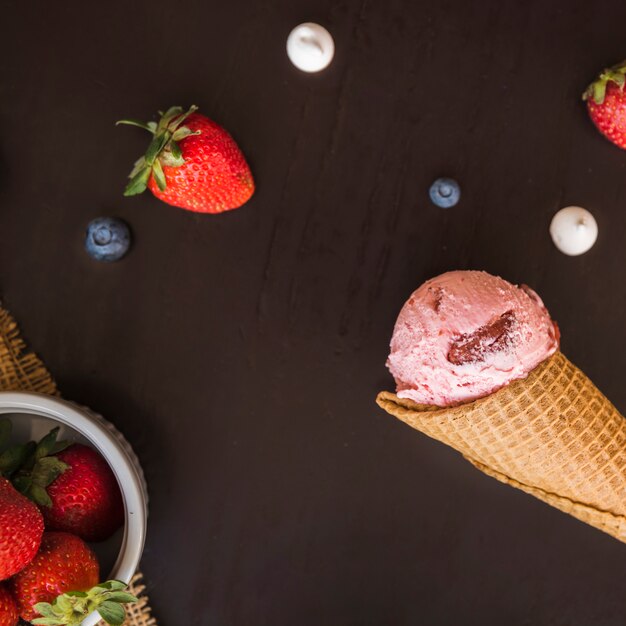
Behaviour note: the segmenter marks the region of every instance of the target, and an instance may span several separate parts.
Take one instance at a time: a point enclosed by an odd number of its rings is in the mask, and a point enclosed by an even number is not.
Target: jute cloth
[[[488,475],[538,498],[558,509],[611,535],[626,543],[626,420],[583,372],[558,351],[532,371],[526,379],[519,380],[484,398],[455,407],[442,408],[420,405],[389,392],[381,392],[376,399],[379,406],[417,430],[454,448],[476,467]]]
[[[21,337],[16,322],[4,308],[0,307],[0,391],[32,391],[52,395],[60,395],[53,379],[42,362],[32,353],[27,353],[25,343]],[[127,618],[123,626],[156,626],[156,621],[152,616],[144,586],[141,581],[142,575],[138,572],[131,581],[130,592],[140,598],[138,603],[127,605]],[[100,621],[98,626],[105,626],[105,622]]]

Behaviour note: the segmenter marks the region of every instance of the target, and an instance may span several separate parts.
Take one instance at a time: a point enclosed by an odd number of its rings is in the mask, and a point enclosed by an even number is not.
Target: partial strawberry
[[[39,548],[44,528],[42,516],[40,512],[32,502],[15,490],[9,481],[4,478],[0,478],[0,580],[4,580],[17,573],[30,563]]]
[[[626,61],[623,62],[603,71],[595,81],[588,86],[582,97],[586,102],[589,115],[598,130],[608,139],[622,149],[626,149],[626,95],[624,91],[624,86],[626,82]]]
[[[103,457],[93,449],[81,444],[74,444],[58,454],[56,458],[69,468],[56,478],[47,488],[50,506],[43,506],[42,511],[47,529],[69,532],[77,535],[87,541],[104,541],[124,524],[124,506],[121,492],[113,471]]]
[[[38,443],[11,476],[14,486],[23,494],[40,506],[47,529],[73,533],[87,541],[104,541],[124,524],[124,507],[120,488],[110,466],[98,452],[88,446],[56,440],[59,428],[55,428]]]
[[[41,615],[33,607],[38,603],[52,603],[58,595],[68,592],[86,591],[97,585],[99,578],[99,566],[95,555],[85,542],[72,534],[57,532],[45,532],[38,552],[32,562],[11,579],[10,588],[16,601],[20,616],[28,622]]]
[[[52,603],[42,602],[36,604],[34,608],[43,617],[34,619],[31,623],[44,626],[79,626],[87,615],[97,610],[104,621],[112,626],[120,626],[125,620],[126,615],[124,604],[137,602],[137,598],[126,591],[127,585],[121,581],[112,580],[99,584],[85,592],[70,592],[58,596]]]
[[[195,105],[186,112],[180,107],[173,107],[161,115],[160,121],[144,123],[134,120],[122,120],[116,123],[138,126],[151,133],[153,138],[145,155],[136,162],[124,194],[129,196],[141,193],[148,187],[156,197],[171,205],[200,213],[219,213],[239,207],[249,200],[255,189],[253,178],[245,158],[230,134],[216,123],[197,112]]]
[[[19,616],[16,603],[8,589],[5,585],[0,584],[0,626],[16,626],[19,620]]]

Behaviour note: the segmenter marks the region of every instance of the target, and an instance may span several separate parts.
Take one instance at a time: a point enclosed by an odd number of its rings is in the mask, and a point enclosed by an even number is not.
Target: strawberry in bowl
[[[121,491],[111,467],[101,455],[91,447],[80,443],[57,441],[59,427],[55,427],[43,438],[13,475],[11,479],[16,488],[40,507],[47,530],[56,530],[72,533],[87,541],[96,542],[107,540],[124,522],[124,507]]]
[[[8,424],[13,426],[9,440],[0,446],[0,502],[9,504],[0,509],[12,511],[12,517],[0,518],[0,552],[5,528],[5,538],[15,562],[1,588],[9,593],[23,619],[47,626],[59,624],[94,626],[101,618],[113,625],[124,622],[124,603],[136,601],[126,588],[137,568],[144,546],[147,512],[147,492],[141,468],[130,446],[115,428],[98,415],[59,399],[33,393],[1,392],[0,397],[0,433],[9,431]],[[8,619],[13,619],[11,605],[0,596],[0,626],[6,626],[2,621],[2,608]],[[44,534],[35,537],[25,534],[21,516],[29,516],[26,526]],[[8,520],[13,526],[3,524]]]
[[[9,481],[4,478],[0,478],[0,580],[5,580],[18,572],[30,562],[39,548],[44,528],[42,515],[34,504],[14,488]]]

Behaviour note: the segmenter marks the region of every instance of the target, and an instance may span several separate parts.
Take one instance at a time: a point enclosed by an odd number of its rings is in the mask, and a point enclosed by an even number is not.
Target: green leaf
[[[35,611],[36,611],[44,617],[52,617],[56,615],[51,604],[44,602],[39,602],[41,603],[36,603],[33,607]]]
[[[130,196],[142,193],[147,187],[147,183],[150,177],[151,171],[151,167],[147,167],[135,174],[126,187],[124,192],[124,196]]]
[[[21,475],[13,478],[12,481],[13,485],[18,491],[24,495],[28,493],[32,485],[32,481],[29,475]]]
[[[57,441],[52,448],[49,455],[53,456],[66,449],[73,444],[69,441],[65,440],[61,441]]]
[[[69,591],[64,594],[70,596],[74,597],[85,598],[89,595],[85,592],[81,591]]]
[[[156,128],[155,124],[153,129],[150,125],[155,123],[153,122],[145,123],[138,120],[132,119],[128,119],[124,120],[120,120],[116,121],[115,125],[128,125],[138,127],[148,131],[153,134],[154,134]]]
[[[165,191],[167,187],[167,182],[159,159],[156,159],[152,167],[152,171],[156,182],[158,187],[161,191]]]
[[[97,609],[102,618],[109,624],[112,626],[118,626],[122,625],[125,619],[125,611],[122,605],[113,602],[105,601]]]
[[[604,101],[606,90],[606,81],[600,80],[592,84],[593,99],[596,104],[602,104]]]
[[[151,166],[155,161],[159,155],[171,138],[171,134],[167,131],[162,134],[157,134],[154,138],[149,147],[146,153],[145,158],[147,165]]]
[[[4,419],[0,419],[0,448],[2,448],[8,443],[12,430],[12,425],[11,421],[7,418],[2,418]]]
[[[35,458],[36,460],[40,459],[49,455],[55,444],[57,440],[58,433],[60,429],[59,427],[55,427],[45,436],[38,442],[35,452]]]
[[[117,591],[112,592],[108,592],[106,596],[107,601],[110,601],[120,603],[133,603],[138,601],[138,598],[131,594],[127,592]]]
[[[172,124],[168,122],[168,126],[169,130],[173,132],[180,127],[187,118],[193,113],[199,109],[196,105],[191,105],[189,109],[184,114],[180,114],[180,116],[176,118]]]
[[[68,596],[61,594],[56,598],[55,603],[55,608],[59,610],[60,612],[65,613],[73,611],[73,603]]]
[[[129,179],[131,179],[138,173],[147,167],[147,166],[144,155],[135,162],[133,169],[129,175]]]
[[[172,140],[168,147],[170,152],[172,156],[175,160],[181,160],[184,162],[182,151],[180,147],[176,141]]]
[[[13,446],[0,454],[0,473],[6,476],[10,476],[14,472],[25,464],[27,460],[33,453],[36,444],[33,442],[29,442],[24,444]]]
[[[152,134],[155,134],[157,127],[157,123],[153,121],[151,121],[147,123],[148,128]]]
[[[32,471],[31,475],[33,483],[44,488],[51,484],[57,477],[69,469],[70,466],[54,456],[49,456],[40,459],[36,464]]]
[[[174,141],[170,141],[167,147],[164,149],[159,158],[162,165],[170,167],[180,167],[186,162],[179,147]]]
[[[45,488],[35,484],[31,484],[27,491],[23,493],[26,495],[37,504],[48,508],[52,507],[52,502]]]
[[[104,586],[108,589],[115,591],[124,590],[129,586],[124,582],[116,579],[112,579],[100,584],[99,586]]]
[[[176,130],[173,134],[172,138],[176,141],[180,141],[184,139],[189,136],[201,134],[201,131],[192,131],[186,126],[182,126]]]
[[[58,618],[51,618],[41,617],[43,618],[38,618],[31,620],[31,624],[43,626],[63,626],[67,622],[62,621]]]
[[[157,133],[160,131],[164,131],[169,125],[172,119],[182,115],[183,111],[182,107],[178,106],[174,106],[169,108],[165,113],[163,113],[157,127]]]

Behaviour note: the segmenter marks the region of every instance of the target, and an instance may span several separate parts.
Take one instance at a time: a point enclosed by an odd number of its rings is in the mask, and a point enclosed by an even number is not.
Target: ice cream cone
[[[559,351],[532,370],[526,378],[514,381],[486,397],[460,405],[443,408],[420,405],[389,392],[380,392],[376,402],[386,411],[419,431],[456,449],[478,469],[502,482],[518,488],[626,543],[626,420],[583,372],[576,367]]]

